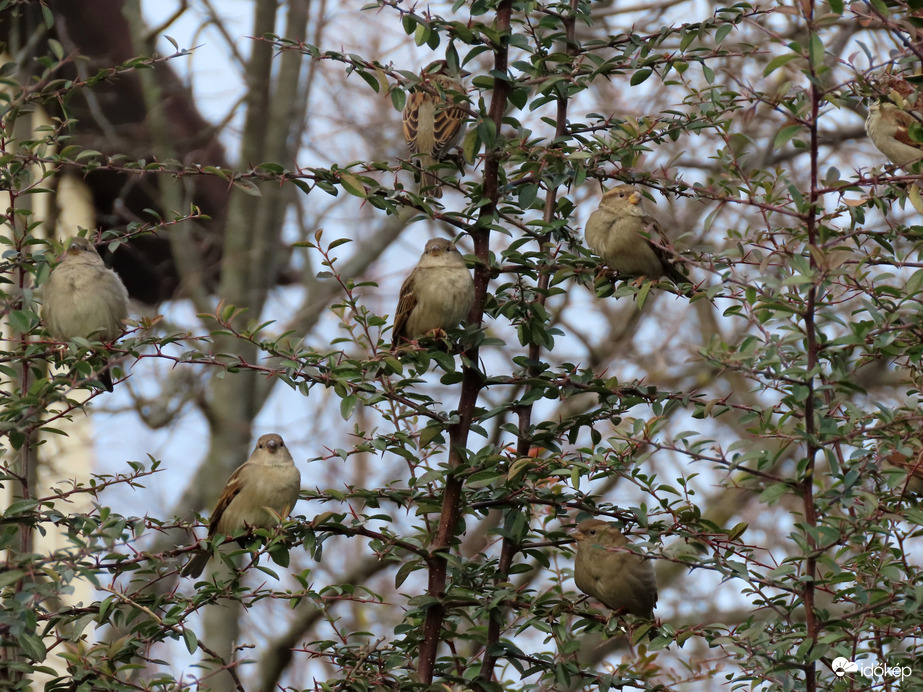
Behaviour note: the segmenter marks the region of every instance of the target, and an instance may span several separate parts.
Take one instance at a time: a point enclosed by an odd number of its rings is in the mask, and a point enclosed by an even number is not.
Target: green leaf
[[[65,51],[63,47],[60,42],[52,38],[48,38],[48,45],[57,60],[63,59]]]
[[[195,634],[192,630],[188,629],[184,629],[183,633],[183,637],[187,650],[190,654],[195,653],[198,647],[198,643],[197,638]]]
[[[815,33],[811,36],[810,47],[810,58],[811,62],[816,68],[824,64],[824,48],[823,43],[819,35]]]
[[[414,36],[414,41],[417,46],[421,46],[429,40],[430,28],[423,24],[418,24],[415,29]]]
[[[770,61],[764,70],[763,76],[766,77],[776,70],[792,61],[802,57],[795,53],[788,53],[788,54],[777,56]]]
[[[635,86],[642,83],[652,74],[653,70],[651,69],[642,69],[635,72],[632,76],[630,80],[630,85]]]
[[[261,197],[262,194],[258,186],[252,181],[248,179],[236,179],[232,181],[232,185],[251,196],[257,197]]]
[[[25,499],[21,500],[18,500],[10,504],[3,513],[4,516],[9,517],[13,517],[19,515],[24,515],[40,505],[38,501],[30,499]]]
[[[428,448],[435,439],[442,434],[442,428],[437,425],[429,425],[421,431],[419,435],[419,445],[421,449]]]
[[[282,567],[288,567],[290,563],[290,555],[288,547],[281,543],[275,543],[268,548],[268,553],[273,562]]]
[[[708,84],[713,84],[715,77],[713,70],[708,66],[703,63],[702,66],[703,75],[706,80]]]
[[[786,483],[775,483],[764,490],[760,495],[760,501],[770,505],[774,504],[779,499],[790,492],[791,488]]]
[[[0,589],[15,583],[26,574],[22,570],[12,570],[0,571]]]
[[[467,132],[463,141],[462,150],[465,161],[470,165],[474,164],[480,151],[481,145],[480,133],[479,128],[470,128]]]
[[[378,93],[380,85],[377,76],[369,73],[364,70],[357,70],[360,76],[366,83],[370,85],[375,92]]]
[[[736,540],[746,531],[749,526],[747,522],[740,522],[731,529],[728,533],[728,539],[732,541]]]
[[[390,94],[392,103],[394,109],[400,112],[404,109],[406,102],[406,93],[401,89],[396,88],[391,90]]]
[[[495,123],[489,119],[481,119],[476,126],[477,133],[481,140],[488,149],[493,149],[496,144],[496,139],[497,133]]]
[[[345,173],[339,173],[339,179],[342,186],[346,191],[355,196],[365,199],[369,195],[359,178],[351,174]]]
[[[358,397],[354,394],[345,397],[341,400],[340,407],[340,412],[343,419],[348,420],[350,419],[358,403]]]
[[[17,637],[17,642],[27,656],[34,661],[40,661],[44,659],[46,655],[46,649],[40,637],[31,632],[22,632]]]
[[[419,570],[423,566],[419,560],[410,560],[405,562],[404,562],[398,570],[395,576],[395,588],[400,588],[408,576],[414,572]]]
[[[14,331],[23,334],[29,333],[33,329],[38,326],[39,322],[37,315],[30,311],[20,310],[13,310],[8,315],[10,325]]]
[[[781,128],[774,138],[773,146],[776,150],[783,146],[802,130],[802,125],[789,125]]]
[[[908,133],[910,137],[914,142],[923,143],[923,124],[914,119],[908,124]]]

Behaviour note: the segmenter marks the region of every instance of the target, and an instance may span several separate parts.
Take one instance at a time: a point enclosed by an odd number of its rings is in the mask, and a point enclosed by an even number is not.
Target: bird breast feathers
[[[470,273],[464,265],[459,266],[456,262],[446,261],[424,267],[417,267],[418,272],[414,282],[414,292],[418,310],[422,306],[444,304],[451,302],[464,302],[471,293],[473,297],[473,286]]]
[[[111,271],[94,263],[82,262],[77,265],[67,262],[54,269],[45,290],[45,312],[51,331],[67,339],[78,336],[105,339],[114,339],[122,333],[124,328],[122,321],[128,317],[127,306],[128,295],[124,286]],[[54,301],[47,300],[50,292],[54,292]]]
[[[260,464],[246,463],[234,473],[229,481],[224,494],[227,498],[226,503],[219,502],[215,514],[220,515],[214,532],[228,534],[243,528],[242,522],[256,527],[270,528],[276,525],[276,520],[268,510],[280,515],[290,512],[298,498],[300,487],[300,474],[294,464]],[[245,485],[247,492],[240,492]],[[237,525],[230,525],[235,518]]]

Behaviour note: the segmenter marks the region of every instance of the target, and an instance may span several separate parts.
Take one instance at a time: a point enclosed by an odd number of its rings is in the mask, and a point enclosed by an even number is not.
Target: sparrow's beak
[[[575,530],[571,535],[575,540],[580,541],[585,539],[585,535],[580,531],[579,530]]]
[[[628,200],[630,204],[635,205],[641,204],[642,197],[641,193],[635,190],[630,196]]]

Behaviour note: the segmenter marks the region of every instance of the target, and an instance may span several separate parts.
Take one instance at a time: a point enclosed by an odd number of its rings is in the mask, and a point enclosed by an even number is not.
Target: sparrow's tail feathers
[[[210,551],[199,551],[189,561],[183,569],[181,573],[182,577],[187,577],[198,578],[204,570],[211,557]]]
[[[441,198],[443,194],[440,179],[435,174],[424,171],[421,177],[421,185],[420,190],[421,194],[427,194],[434,198]]]

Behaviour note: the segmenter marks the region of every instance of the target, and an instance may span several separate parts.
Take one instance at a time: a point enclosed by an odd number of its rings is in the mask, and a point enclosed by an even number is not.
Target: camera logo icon
[[[837,657],[832,661],[831,666],[833,672],[835,673],[837,677],[842,677],[848,673],[858,672],[859,668],[858,664],[843,657]]]

